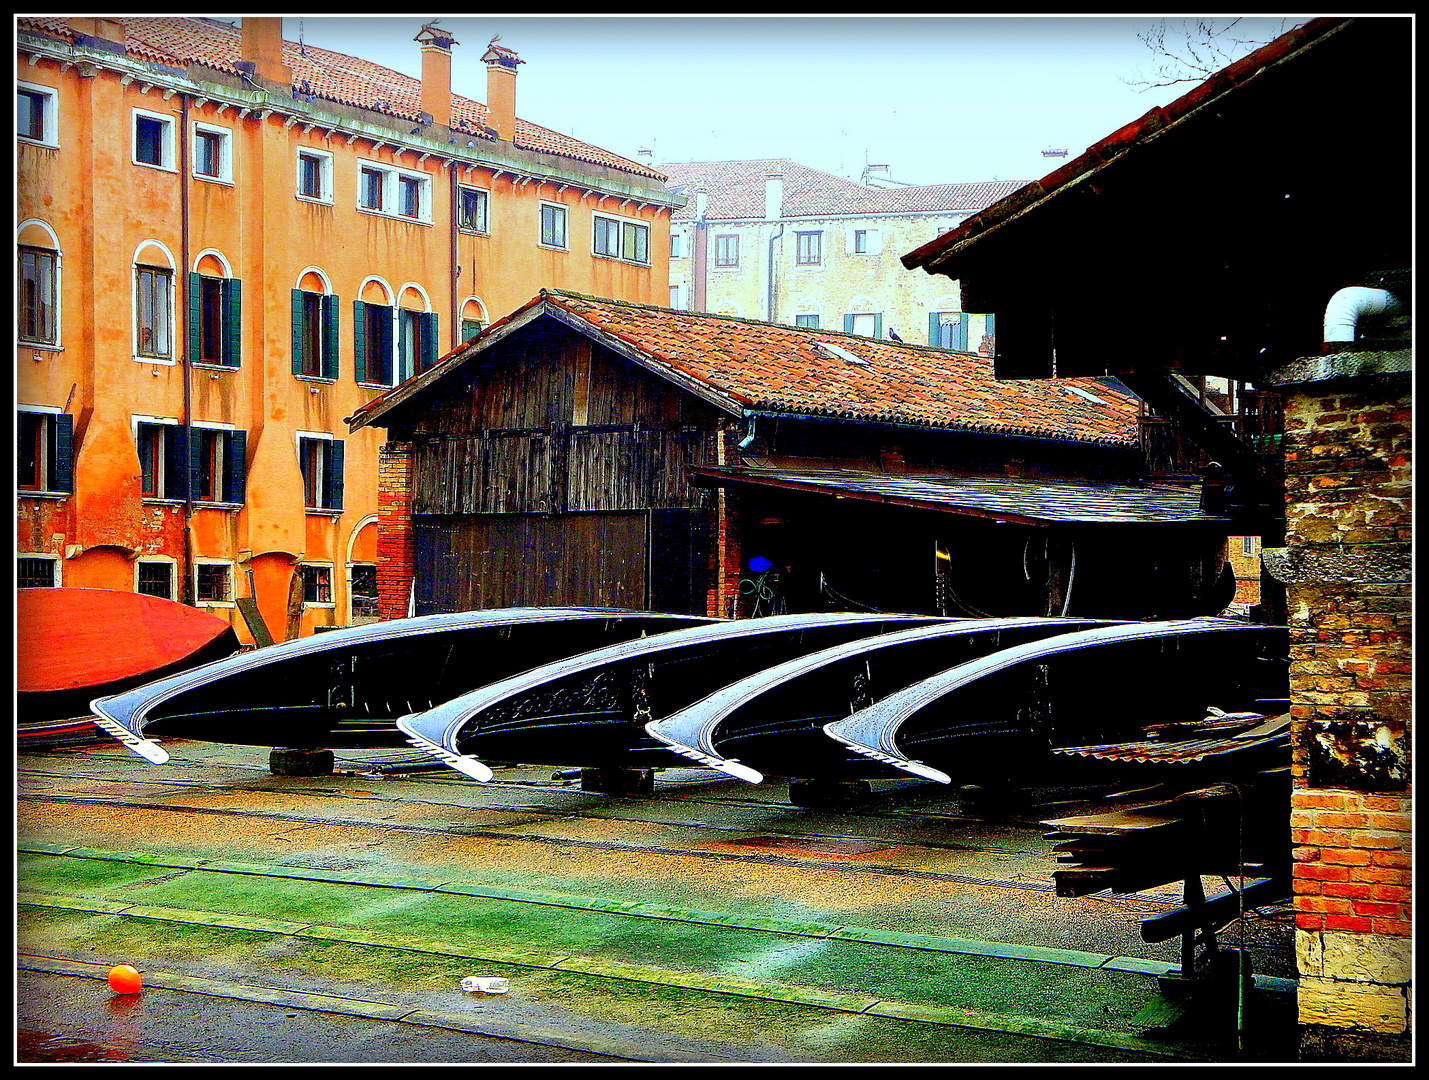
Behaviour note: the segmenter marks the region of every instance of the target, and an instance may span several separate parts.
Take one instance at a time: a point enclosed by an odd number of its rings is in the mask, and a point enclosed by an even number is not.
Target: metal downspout
[[[171,332],[181,338],[183,400],[180,424],[186,452],[181,456],[187,467],[184,482],[183,602],[192,606],[195,601],[194,565],[192,519],[194,514],[192,442],[192,363],[187,322],[189,306],[190,214],[189,138],[189,97],[185,94],[180,94],[181,125],[178,141],[181,209],[180,270],[176,276],[177,310],[171,321]]]
[[[459,198],[457,164],[454,158],[449,164],[450,184],[450,243],[451,265],[451,348],[455,348],[462,343],[460,315],[459,282],[462,270],[459,259],[459,234],[458,230]]]
[[[775,273],[774,248],[777,241],[781,239],[785,232],[785,224],[781,221],[776,232],[771,235],[768,243],[767,284],[767,310],[766,321],[771,323],[775,322],[775,292],[776,288]]]

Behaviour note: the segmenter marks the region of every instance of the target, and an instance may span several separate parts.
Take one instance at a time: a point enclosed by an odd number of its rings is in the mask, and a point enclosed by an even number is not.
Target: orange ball
[[[108,982],[111,989],[115,992],[121,994],[130,994],[137,993],[143,988],[142,979],[139,971],[131,965],[118,965],[110,969],[108,976]]]

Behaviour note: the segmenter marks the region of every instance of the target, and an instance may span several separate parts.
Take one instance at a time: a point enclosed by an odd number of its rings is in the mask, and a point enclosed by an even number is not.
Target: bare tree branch
[[[1231,63],[1285,32],[1287,19],[1282,19],[1273,34],[1260,39],[1235,32],[1241,18],[1225,20],[1198,18],[1170,22],[1162,20],[1136,36],[1153,56],[1153,67],[1145,75],[1139,68],[1131,78],[1122,77],[1121,81],[1141,92],[1151,89],[1204,80]]]

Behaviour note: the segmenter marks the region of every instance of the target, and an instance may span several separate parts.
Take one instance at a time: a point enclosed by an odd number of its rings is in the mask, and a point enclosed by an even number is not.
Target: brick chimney
[[[242,59],[252,64],[254,75],[263,80],[291,87],[293,78],[291,69],[283,59],[282,17],[243,17],[241,21],[241,45]]]
[[[482,59],[488,66],[487,91],[488,126],[494,130],[500,139],[510,141],[515,137],[515,84],[518,64],[523,63],[515,52],[496,44],[494,37]]]
[[[436,28],[435,22],[424,26],[414,40],[421,42],[421,111],[432,117],[431,123],[449,128],[452,122],[451,70],[452,66],[451,45],[458,43],[449,34]]]

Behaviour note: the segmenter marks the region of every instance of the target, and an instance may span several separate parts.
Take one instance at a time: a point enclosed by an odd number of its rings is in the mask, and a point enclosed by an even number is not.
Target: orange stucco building
[[[433,26],[416,35],[423,76],[415,79],[351,56],[283,40],[278,18],[244,18],[241,27],[203,18],[19,18],[18,22],[17,281],[18,583],[134,590],[172,597],[228,616],[245,642],[268,632],[275,640],[368,618],[375,605],[378,432],[349,432],[343,419],[548,286],[649,303],[668,294],[668,220],[678,202],[653,169],[515,117],[518,55],[493,42],[480,57],[488,72],[486,104],[451,94],[454,41]]]

